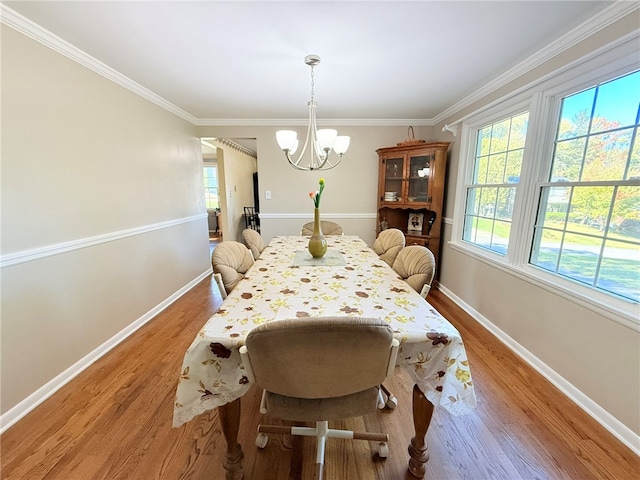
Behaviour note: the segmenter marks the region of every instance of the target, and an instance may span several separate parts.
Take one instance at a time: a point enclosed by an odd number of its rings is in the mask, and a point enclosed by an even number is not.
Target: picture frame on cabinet
[[[422,232],[423,225],[424,215],[423,213],[415,213],[411,212],[409,215],[407,230],[409,232]]]

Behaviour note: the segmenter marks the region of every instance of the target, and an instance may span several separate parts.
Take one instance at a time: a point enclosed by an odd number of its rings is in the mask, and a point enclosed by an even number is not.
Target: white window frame
[[[630,35],[522,88],[474,113],[469,114],[460,121],[462,125],[452,233],[449,245],[453,248],[508,273],[561,296],[636,330],[640,331],[640,308],[639,304],[573,281],[529,264],[529,255],[532,245],[541,183],[548,181],[548,173],[551,166],[554,141],[562,99],[566,96],[604,81],[624,75],[640,68],[637,50],[638,33]],[[464,216],[466,205],[466,184],[473,172],[475,145],[479,129],[495,121],[525,110],[529,110],[529,120],[519,184],[516,189],[516,197],[508,248],[504,256],[462,240]]]
[[[203,172],[203,179],[204,179],[204,169],[208,167],[209,168],[215,168],[216,170],[216,176],[218,179],[218,184],[217,188],[218,192],[218,208],[220,208],[220,193],[219,174],[219,170],[217,162],[213,162],[204,160],[203,165],[202,164]],[[205,196],[205,207],[206,205],[206,194],[207,188],[204,184],[204,180],[203,183],[203,184]],[[207,210],[211,210],[208,206],[207,208],[206,206]]]
[[[461,139],[460,159],[466,159],[465,169],[460,167],[456,192],[456,218],[461,220],[454,223],[454,233],[451,237],[456,239],[476,255],[487,256],[499,263],[510,264],[515,262],[517,246],[512,244],[511,239],[516,231],[520,231],[522,205],[521,192],[523,185],[523,179],[528,151],[527,146],[531,144],[530,132],[531,118],[531,95],[522,95],[495,108],[489,109],[463,124]],[[491,124],[517,115],[529,111],[529,126],[527,131],[519,182],[515,189],[516,193],[512,218],[509,243],[507,253],[503,255],[478,246],[470,242],[462,240],[467,199],[467,188],[472,182],[474,173],[476,145],[478,131]]]

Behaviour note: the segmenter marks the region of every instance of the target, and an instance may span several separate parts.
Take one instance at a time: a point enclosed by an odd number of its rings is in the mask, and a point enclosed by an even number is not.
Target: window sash
[[[519,106],[507,114],[503,114],[498,118],[489,118],[477,124],[467,135],[471,136],[468,150],[469,166],[464,187],[466,200],[464,209],[461,239],[476,247],[488,250],[502,256],[507,256],[518,194],[517,190],[521,175],[528,128],[529,111]]]
[[[557,131],[556,122],[547,120],[551,118],[560,118],[562,99],[581,90],[640,69],[636,46],[633,39],[622,39],[606,49],[563,68],[483,107],[480,111],[469,114],[459,121],[461,134],[457,183],[450,247],[508,273],[584,306],[598,311],[613,320],[636,329],[640,323],[637,313],[638,304],[577,283],[572,280],[548,272],[528,263],[532,250],[540,197],[544,188],[554,188],[584,186],[585,182],[553,182],[550,175]],[[500,255],[463,240],[465,216],[469,188],[481,186],[473,182],[472,170],[476,148],[475,142],[478,129],[497,118],[515,114],[518,108],[530,111],[529,123],[520,179],[518,184],[508,251],[506,255]],[[610,180],[590,182],[590,186],[637,186],[638,180],[625,177],[624,182]],[[635,152],[640,148],[640,136],[636,141]],[[607,244],[602,248],[606,255]]]
[[[640,72],[633,72],[594,83],[587,88],[556,96],[554,101],[560,105],[559,114],[555,116],[556,132],[552,141],[545,141],[553,145],[553,153],[547,175],[549,182],[540,182],[536,217],[528,263],[535,266],[614,296],[619,296],[640,303],[640,239],[618,234],[614,229],[617,219],[626,214],[619,207],[619,194],[624,192],[633,201],[640,179],[629,178],[640,114],[640,97],[636,96],[629,104],[625,98],[607,102],[607,92],[620,94],[621,85],[638,83]],[[614,107],[615,114],[601,112]],[[633,217],[633,205],[626,209]],[[634,88],[628,93],[633,94],[638,89]]]
[[[217,171],[217,165],[203,165],[203,171],[204,183],[205,199],[206,209],[215,209],[220,207],[219,199],[219,189]]]

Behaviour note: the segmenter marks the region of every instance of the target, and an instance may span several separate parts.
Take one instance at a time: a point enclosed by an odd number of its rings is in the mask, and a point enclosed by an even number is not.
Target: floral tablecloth
[[[428,400],[454,414],[464,414],[477,405],[465,349],[459,332],[416,292],[410,287],[357,236],[327,236],[329,249],[339,250],[347,265],[310,265],[294,266],[296,252],[305,251],[309,237],[296,236],[274,237],[242,281],[233,290],[216,313],[206,322],[185,354],[176,394],[173,425],[177,427],[206,411],[239,398],[247,392],[250,385],[242,366],[239,351],[249,331],[262,323],[297,317],[326,316],[355,316],[378,317],[388,321],[400,342],[397,364],[407,369]]]

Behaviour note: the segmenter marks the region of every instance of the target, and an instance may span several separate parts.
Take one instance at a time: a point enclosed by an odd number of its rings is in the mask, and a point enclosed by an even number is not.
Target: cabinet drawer
[[[407,235],[405,238],[406,238],[406,244],[407,246],[412,245],[418,245],[428,247],[428,242],[429,242],[428,238],[420,237],[416,237]]]

